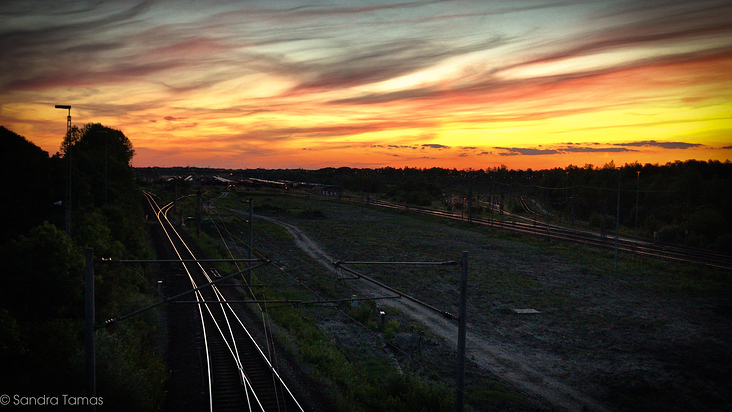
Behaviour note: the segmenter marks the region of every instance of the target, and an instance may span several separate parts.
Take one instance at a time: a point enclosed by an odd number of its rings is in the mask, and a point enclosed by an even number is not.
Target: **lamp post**
[[[67,174],[66,178],[65,203],[65,207],[66,233],[69,238],[71,235],[71,182],[72,184],[71,173],[72,168],[71,161],[71,145],[68,145],[66,156],[67,158]],[[66,136],[69,136],[71,125],[71,117],[70,113],[71,107],[70,105],[55,105],[55,108],[60,109],[68,110],[67,123],[67,129]]]
[[[96,366],[95,343],[95,296],[94,273],[94,249],[86,247],[85,250],[85,275],[84,279],[85,287],[85,359],[86,384],[87,396],[91,398],[96,396]],[[95,411],[95,405],[89,405],[90,410]]]

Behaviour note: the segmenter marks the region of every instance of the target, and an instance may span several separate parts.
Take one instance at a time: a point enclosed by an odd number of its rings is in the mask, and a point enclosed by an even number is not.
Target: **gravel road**
[[[572,388],[566,384],[533,367],[530,360],[508,350],[483,337],[469,328],[467,335],[467,345],[466,356],[478,365],[524,392],[543,399],[559,409],[569,411],[584,411],[588,410],[601,412],[610,410],[593,398]],[[433,333],[457,348],[457,322],[445,318],[426,308],[406,299],[393,299],[384,301],[384,305],[395,308],[421,323]],[[273,222],[285,228],[293,237],[297,246],[337,276],[337,272],[332,264],[336,260],[326,252],[296,226],[270,217],[257,215],[256,218]],[[356,289],[365,296],[382,296],[385,290],[363,279],[351,280]]]

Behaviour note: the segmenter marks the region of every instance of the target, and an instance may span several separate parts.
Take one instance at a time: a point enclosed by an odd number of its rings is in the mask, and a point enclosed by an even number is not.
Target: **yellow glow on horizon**
[[[475,55],[378,83],[348,88],[297,90],[298,76],[252,73],[198,89],[176,88],[187,83],[162,78],[108,83],[94,89],[58,90],[58,104],[72,104],[72,121],[77,126],[92,122],[122,130],[139,150],[133,164],[212,165],[225,160],[233,168],[237,162],[256,167],[321,167],[346,165],[412,167],[492,167],[505,163],[514,168],[553,167],[589,163],[601,165],[612,160],[617,164],[636,161],[652,163],[671,161],[678,156],[725,159],[732,151],[720,149],[732,145],[732,57],[633,68],[557,81],[540,78],[554,73],[587,70],[611,60],[636,58],[632,51],[624,56],[611,52],[540,66],[528,66],[512,74],[518,81],[492,89],[494,78],[483,72]],[[12,130],[29,138],[51,154],[57,152],[65,131],[65,112],[26,94],[24,101],[2,104],[2,118],[34,118],[35,122],[15,123]],[[628,147],[632,152],[560,152],[570,144],[574,147]],[[641,144],[634,146],[625,144],[650,141],[700,144],[688,149],[665,149]],[[389,93],[409,90],[429,85],[429,92],[413,98],[393,98]],[[560,150],[557,154],[521,155],[497,148]],[[488,91],[459,87],[467,79],[485,81]],[[371,96],[384,99],[383,103],[368,102]],[[206,77],[193,74],[193,78],[205,81]]]

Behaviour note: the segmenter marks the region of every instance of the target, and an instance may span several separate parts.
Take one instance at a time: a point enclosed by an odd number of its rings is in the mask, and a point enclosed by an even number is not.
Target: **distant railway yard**
[[[272,263],[254,272],[248,292],[229,298],[235,301],[259,300],[259,304],[241,303],[231,304],[256,313],[262,307],[266,333],[258,333],[260,346],[269,348],[270,362],[275,366],[279,356],[288,365],[281,374],[295,376],[296,387],[313,398],[300,403],[339,410],[396,410],[425,401],[432,410],[452,410],[455,383],[457,322],[438,313],[458,314],[459,270],[449,265],[418,266],[405,263],[456,261],[464,250],[469,255],[467,316],[468,328],[465,401],[467,410],[592,410],[723,411],[732,406],[730,366],[732,359],[731,259],[723,254],[659,245],[619,234],[599,235],[537,220],[508,219],[498,213],[469,216],[426,208],[415,208],[347,192],[328,197],[308,191],[269,187],[229,189],[219,186],[179,201],[177,217],[208,258],[246,258],[249,248],[249,208],[252,201],[252,253]],[[217,264],[217,273],[225,274],[237,271],[231,264]],[[333,265],[337,262],[380,262],[373,264]]]

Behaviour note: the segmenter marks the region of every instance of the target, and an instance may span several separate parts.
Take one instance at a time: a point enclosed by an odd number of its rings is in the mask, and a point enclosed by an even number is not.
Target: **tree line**
[[[503,165],[489,169],[463,170],[440,168],[392,168],[360,169],[344,167],[314,170],[296,169],[234,171],[234,175],[319,183],[337,185],[346,190],[383,196],[397,202],[418,206],[430,206],[455,209],[467,207],[467,200],[472,194],[473,213],[493,214],[502,209],[508,212],[527,215],[524,203],[534,212],[552,221],[614,233],[620,197],[619,217],[622,231],[656,241],[713,249],[732,254],[732,162],[689,160],[670,162],[662,165],[633,163],[617,167],[611,162],[602,166],[587,165],[543,170],[512,170]],[[487,206],[492,200],[494,208]]]

